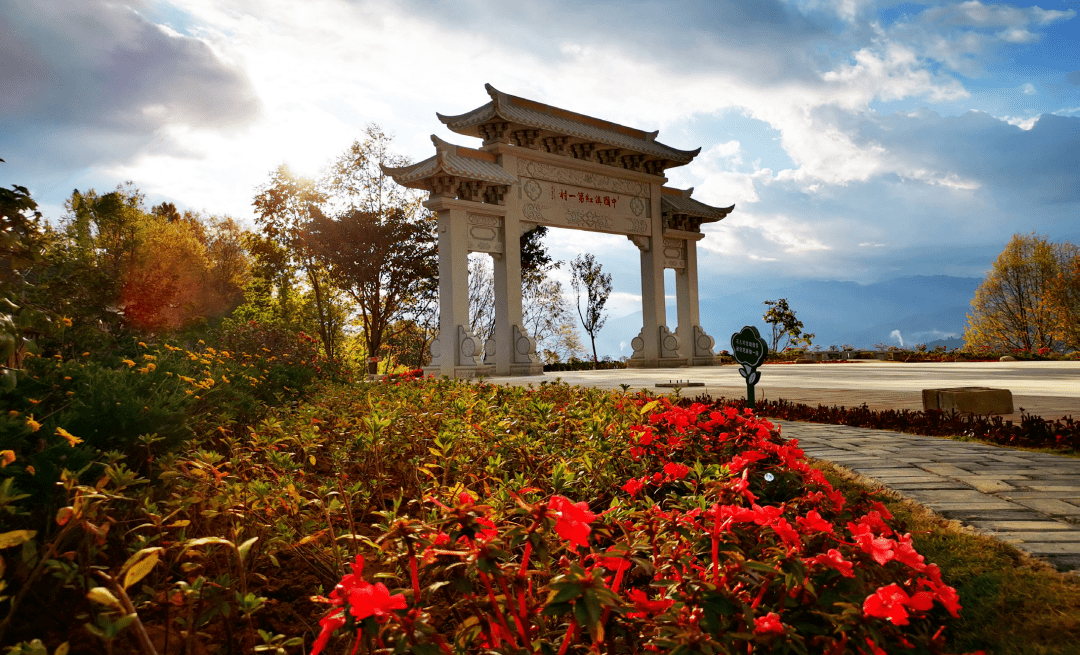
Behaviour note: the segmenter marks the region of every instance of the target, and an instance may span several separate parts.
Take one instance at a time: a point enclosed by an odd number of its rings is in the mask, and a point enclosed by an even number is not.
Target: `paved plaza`
[[[796,438],[809,457],[830,461],[876,481],[950,518],[999,538],[1060,567],[1080,569],[1080,459],[890,431],[777,420],[785,437]],[[809,404],[857,406],[865,403],[873,409],[921,409],[921,389],[978,386],[1010,389],[1016,407],[1048,419],[1070,416],[1080,419],[1080,362],[899,363],[862,361],[848,364],[764,365],[756,397],[779,398]],[[670,369],[638,369],[555,373],[525,378],[492,378],[496,383],[531,384],[559,379],[570,384],[615,389],[627,384],[631,390],[645,388],[659,393],[670,391],[654,385],[680,379],[704,383],[704,387],[687,387],[680,392],[687,397],[703,391],[714,397],[743,397],[746,389],[735,366]],[[1019,413],[1004,418],[1019,420]]]
[[[796,439],[809,457],[830,461],[869,478],[941,514],[992,535],[1064,568],[1080,568],[1080,459],[974,443],[870,429],[779,420],[782,436]]]

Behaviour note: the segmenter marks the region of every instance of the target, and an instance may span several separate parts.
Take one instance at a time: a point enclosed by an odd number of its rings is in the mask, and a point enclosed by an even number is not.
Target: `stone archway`
[[[657,132],[649,133],[502,93],[487,85],[491,102],[459,116],[437,116],[452,132],[484,139],[480,150],[453,145],[432,135],[436,156],[410,166],[383,169],[401,185],[430,192],[425,206],[438,214],[440,294],[440,334],[432,350],[433,362],[426,372],[453,377],[488,375],[528,375],[542,373],[532,338],[523,329],[519,235],[538,225],[625,235],[639,248],[640,256],[643,327],[634,340],[630,366],[664,367],[716,364],[712,339],[700,326],[697,289],[697,241],[703,238],[701,224],[721,220],[735,208],[710,207],[691,198],[692,191],[665,187],[664,169],[688,164],[700,150],[680,151],[656,141]],[[468,329],[468,252],[485,252],[494,258],[495,300],[494,365],[477,362],[481,343]],[[675,269],[678,329],[672,333],[666,325],[664,301],[664,268]]]

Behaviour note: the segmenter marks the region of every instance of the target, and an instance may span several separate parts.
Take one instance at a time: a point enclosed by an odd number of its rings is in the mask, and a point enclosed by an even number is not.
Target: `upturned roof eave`
[[[486,89],[493,100],[475,109],[455,116],[436,114],[439,120],[450,130],[463,135],[479,137],[479,126],[497,117],[506,122],[551,132],[560,135],[633,151],[652,158],[667,160],[678,165],[688,164],[700,153],[701,148],[690,150],[680,150],[656,141],[658,131],[646,132],[526,99],[520,99],[525,103],[548,109],[544,112],[534,107],[513,103],[517,97],[502,93],[487,83]],[[559,121],[572,125],[571,130],[558,126]]]

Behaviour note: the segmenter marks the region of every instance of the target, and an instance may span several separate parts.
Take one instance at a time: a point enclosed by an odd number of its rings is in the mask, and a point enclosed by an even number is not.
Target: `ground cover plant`
[[[945,412],[938,410],[872,410],[865,404],[855,407],[817,405],[813,406],[781,399],[765,400],[755,402],[755,414],[764,417],[897,431],[920,435],[958,437],[1004,446],[1047,450],[1063,454],[1075,454],[1080,452],[1080,423],[1071,417],[1049,420],[1023,412],[1019,423],[996,416],[967,415],[953,411]],[[705,393],[690,400],[684,400],[684,404],[698,402],[719,407],[733,406],[745,407],[745,399],[712,398]]]
[[[938,569],[914,550],[910,536],[890,528],[888,511],[870,499],[846,499],[766,422],[736,407],[676,406],[665,400],[550,384],[533,389],[407,378],[327,388],[312,401],[278,409],[246,429],[218,426],[153,459],[145,471],[130,468],[121,454],[102,454],[85,474],[64,473],[52,504],[26,513],[30,499],[7,498],[1,543],[5,566],[4,644],[42,642],[49,653],[65,642],[76,652],[298,652],[314,643],[325,652],[461,652],[530,650],[554,654],[592,650],[615,652],[938,652],[947,647],[943,631],[961,603]]]

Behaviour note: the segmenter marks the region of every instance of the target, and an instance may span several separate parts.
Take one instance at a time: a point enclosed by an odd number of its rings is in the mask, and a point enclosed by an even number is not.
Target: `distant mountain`
[[[878,343],[908,346],[961,336],[972,299],[981,279],[944,276],[908,276],[865,285],[854,282],[793,280],[769,283],[734,282],[727,286],[699,280],[701,325],[717,342],[716,351],[729,349],[729,336],[745,325],[756,325],[765,337],[764,301],[786,298],[807,332],[815,333],[814,343],[822,346],[850,344],[859,348],[871,348]],[[610,319],[597,338],[597,351],[615,358],[632,354],[630,342],[641,329],[641,313],[636,312],[631,315]],[[674,328],[677,319],[674,303],[667,307],[669,326]]]

